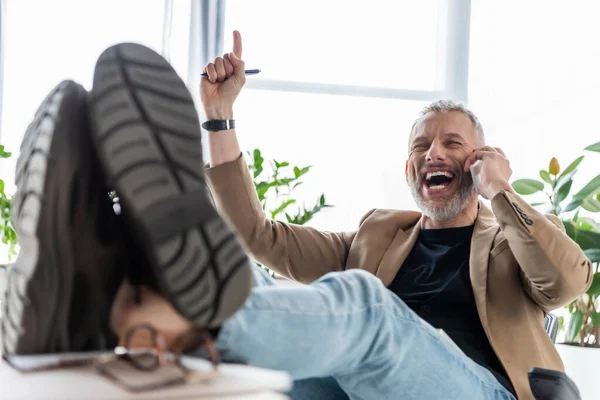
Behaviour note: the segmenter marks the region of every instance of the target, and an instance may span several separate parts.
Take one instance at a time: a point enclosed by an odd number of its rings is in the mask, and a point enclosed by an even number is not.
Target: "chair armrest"
[[[528,372],[530,387],[536,400],[582,400],[580,393],[576,385],[564,372],[540,368],[531,368]]]
[[[556,340],[557,335],[558,331],[558,325],[559,325],[557,316],[551,313],[549,313],[544,320],[544,328],[546,332],[554,343]]]

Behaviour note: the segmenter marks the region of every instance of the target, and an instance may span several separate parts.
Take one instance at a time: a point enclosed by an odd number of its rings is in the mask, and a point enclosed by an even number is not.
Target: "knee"
[[[387,289],[381,280],[373,274],[367,271],[359,269],[351,269],[346,271],[330,273],[322,277],[322,281],[327,281],[336,286],[349,296],[354,297],[359,296],[369,303],[380,303],[385,301]]]

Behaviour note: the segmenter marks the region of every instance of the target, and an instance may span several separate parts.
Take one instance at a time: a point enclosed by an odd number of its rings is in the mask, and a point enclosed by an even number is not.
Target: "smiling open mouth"
[[[425,178],[425,183],[430,190],[437,190],[442,189],[446,187],[451,184],[451,183],[455,177],[451,172],[447,171],[437,171],[431,172],[426,173]]]

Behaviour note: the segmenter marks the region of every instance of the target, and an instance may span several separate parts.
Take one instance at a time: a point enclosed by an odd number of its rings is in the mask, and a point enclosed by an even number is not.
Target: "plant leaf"
[[[562,186],[566,185],[570,181],[572,181],[572,177],[574,176],[577,171],[578,170],[574,170],[567,173],[563,173],[557,180],[555,184],[555,190],[559,190]]]
[[[574,171],[584,158],[584,156],[580,156],[575,160],[560,174],[559,179],[562,177],[567,175]]]
[[[540,170],[539,174],[540,174],[541,179],[550,184],[552,184],[552,179],[548,171],[544,170]]]
[[[596,152],[600,152],[600,142],[597,142],[597,143],[587,146],[584,150]]]
[[[518,179],[512,183],[513,189],[518,193],[522,195],[527,195],[535,193],[544,189],[544,184],[538,180],[530,179]]]
[[[596,248],[600,248],[600,233],[578,229],[577,230],[575,240],[582,250],[584,250]]]
[[[289,199],[283,203],[276,209],[271,212],[272,216],[270,217],[273,219],[286,208],[290,205],[296,202],[296,200],[294,199]]]
[[[582,200],[594,193],[598,190],[600,190],[600,175],[598,175],[589,182],[578,192],[572,197],[575,199]]]
[[[547,204],[547,202],[535,202],[531,204],[529,204],[533,207],[535,207]]]
[[[581,330],[583,326],[583,318],[584,316],[582,311],[576,310],[571,314],[567,330],[566,339],[567,342],[571,343],[575,341],[575,339]]]
[[[600,201],[597,200],[593,198],[587,197],[583,202],[581,206],[584,209],[593,213],[599,213],[600,211]]]
[[[577,229],[576,225],[573,221],[567,220],[563,220],[563,225],[565,229],[567,235],[573,240],[575,240],[577,235]]]
[[[559,316],[558,321],[558,331],[562,332],[562,331],[564,327],[564,316]]]
[[[600,223],[596,222],[594,219],[587,217],[580,217],[578,220],[577,225],[580,231],[581,230],[586,231],[590,231],[600,233]]]
[[[311,166],[308,166],[303,168],[294,167],[294,175],[297,179],[298,178],[310,171]]]
[[[559,205],[568,195],[570,191],[573,182],[570,178],[566,183],[561,185],[556,191],[553,200],[553,204],[555,205]]]
[[[590,287],[586,293],[591,296],[596,296],[600,295],[600,272],[598,272],[594,274],[591,286]]]
[[[584,253],[589,260],[593,263],[600,263],[600,248],[596,248],[598,249],[590,249],[584,250]]]
[[[272,187],[272,184],[268,182],[262,182],[255,184],[256,191],[260,201],[261,201],[265,200],[267,191]]]
[[[592,325],[596,327],[600,327],[600,312],[592,312],[591,315]]]
[[[564,212],[567,212],[572,211],[580,207],[583,202],[583,200],[573,200],[564,208]]]

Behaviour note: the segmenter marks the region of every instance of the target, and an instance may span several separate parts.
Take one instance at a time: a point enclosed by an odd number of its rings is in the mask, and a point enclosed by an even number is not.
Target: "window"
[[[556,156],[564,168],[581,154],[585,146],[600,141],[600,131],[597,120],[599,102],[597,94],[600,90],[600,48],[597,44],[600,28],[595,18],[600,10],[600,4],[593,2],[563,4],[539,1],[525,2],[513,0],[501,2],[473,2],[471,33],[469,98],[470,105],[481,118],[490,145],[502,147],[511,162],[514,178],[538,177],[539,169],[547,167],[551,157]],[[573,194],[598,173],[599,158],[590,152],[580,167],[572,188]]]
[[[98,57],[104,49],[116,43],[129,41],[143,44],[158,52],[163,52],[163,26],[165,14],[165,0],[113,0],[91,1],[65,0],[56,1],[32,0],[7,1],[3,82],[3,107],[0,142],[10,151],[17,154],[23,134],[35,111],[48,92],[63,79],[71,79],[81,83],[87,90],[91,89],[94,66]],[[181,0],[174,3],[172,9],[173,21],[169,43],[170,58],[174,67],[183,79],[187,79],[187,69],[191,0]],[[3,177],[7,183],[13,182],[15,156],[0,165]],[[7,187],[7,191],[13,192],[14,188]]]
[[[7,13],[5,34],[4,83],[1,141],[8,150],[17,154],[23,134],[35,111],[48,92],[63,79],[71,79],[81,83],[87,90],[91,88],[94,66],[97,58],[106,47],[122,41],[136,41],[160,52],[162,41],[162,32],[164,0],[136,0],[130,1],[106,0],[99,2],[84,2],[76,0],[47,1],[37,0],[7,1]],[[2,173],[6,183],[13,182],[16,157],[12,157],[8,162],[3,162]],[[7,191],[14,192],[14,188],[7,187]]]
[[[0,143],[13,153],[13,157],[0,163],[1,176],[6,183],[6,193],[14,193],[14,170],[22,137],[37,108],[48,92],[63,79],[71,79],[80,83],[87,89],[91,89],[95,62],[104,49],[116,43],[128,41],[140,43],[161,53],[163,46],[163,28],[165,13],[165,0],[113,0],[91,1],[67,0],[48,1],[42,0],[6,1],[4,68],[1,78],[3,82],[1,132]],[[171,62],[182,78],[186,79],[188,70],[188,52],[191,0],[179,0],[173,3],[171,10],[173,21],[168,42]],[[6,261],[6,254],[0,254],[0,262]]]
[[[321,193],[325,193],[327,201],[335,207],[320,212],[309,224],[318,228],[329,230],[356,230],[359,219],[373,207],[394,208],[413,208],[414,204],[405,181],[404,168],[407,152],[408,133],[417,114],[429,101],[443,97],[460,97],[453,89],[466,82],[456,82],[455,72],[446,65],[458,56],[447,53],[467,46],[447,30],[449,18],[457,18],[456,2],[436,1],[414,2],[371,1],[367,6],[362,2],[308,0],[299,2],[228,0],[225,15],[225,50],[230,51],[232,44],[232,30],[239,30],[243,36],[246,67],[262,69],[261,75],[250,77],[235,107],[238,136],[244,150],[261,148],[264,158],[314,166],[297,192],[300,200],[310,207]]]
[[[444,82],[439,82],[436,68],[438,64],[439,8],[438,1],[410,2],[396,2],[375,0],[368,3],[337,0],[324,1],[312,0],[297,2],[285,2],[274,0],[247,1],[241,0],[228,0],[226,12],[226,47],[231,41],[230,32],[234,29],[240,30],[246,40],[247,46],[246,58],[249,66],[263,69],[262,77],[278,80],[337,84],[418,90],[439,90]]]
[[[325,193],[327,202],[335,206],[318,213],[310,224],[321,229],[330,230],[351,230],[357,228],[358,221],[366,212],[375,207],[411,207],[412,201],[404,177],[404,164],[407,152],[408,133],[415,116],[426,103],[418,101],[327,95],[250,90],[242,93],[236,107],[237,130],[242,149],[260,148],[266,160],[273,158],[302,166],[313,165],[311,171],[307,174],[303,184],[296,189],[297,198],[312,208],[321,193]]]

